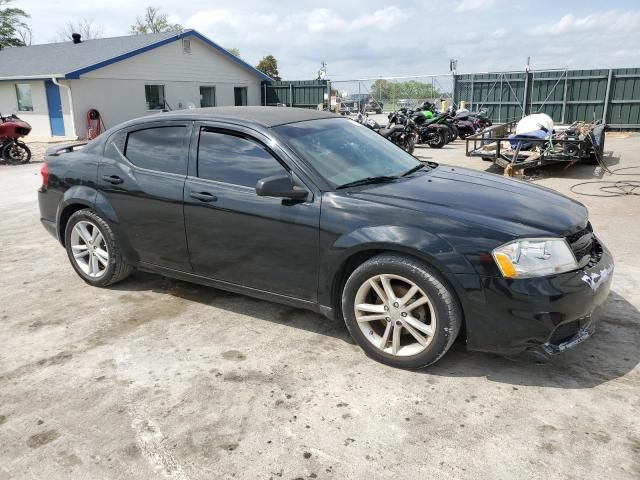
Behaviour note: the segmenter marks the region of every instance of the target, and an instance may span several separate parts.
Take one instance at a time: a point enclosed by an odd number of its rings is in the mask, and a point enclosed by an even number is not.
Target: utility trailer
[[[491,126],[478,133],[466,137],[466,156],[476,156],[505,168],[507,174],[517,170],[559,163],[568,163],[567,167],[581,161],[593,163],[602,163],[602,159],[604,148],[606,125],[599,122],[589,123],[577,122],[567,127],[556,127],[549,138],[543,139],[524,136],[510,137],[514,133],[518,121]]]

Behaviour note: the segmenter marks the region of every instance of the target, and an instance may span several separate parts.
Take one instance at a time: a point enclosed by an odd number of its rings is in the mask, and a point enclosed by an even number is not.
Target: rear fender
[[[58,226],[58,239],[64,246],[64,234],[63,221],[68,212],[68,208],[77,209],[77,205],[81,205],[94,211],[109,223],[121,248],[127,262],[132,263],[136,263],[138,257],[129,242],[126,233],[122,227],[116,213],[108,199],[99,191],[92,187],[81,185],[77,185],[68,189],[64,194],[63,199],[58,208],[56,223]]]

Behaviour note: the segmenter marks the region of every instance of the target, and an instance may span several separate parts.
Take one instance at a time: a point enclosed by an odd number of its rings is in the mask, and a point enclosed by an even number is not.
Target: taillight
[[[43,163],[42,167],[40,172],[42,177],[42,186],[46,188],[47,186],[48,188],[49,180],[49,174],[48,167],[46,163]]]

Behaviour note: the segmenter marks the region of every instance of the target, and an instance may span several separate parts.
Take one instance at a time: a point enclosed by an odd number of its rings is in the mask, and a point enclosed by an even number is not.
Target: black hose
[[[613,197],[633,195],[640,195],[640,180],[594,180],[575,184],[570,187],[570,191],[579,195],[597,197]],[[640,166],[623,167],[613,170],[609,169],[604,162],[600,162],[600,156],[597,156],[600,165],[611,175],[628,176],[635,176],[640,177],[640,173],[617,173],[623,170],[630,170],[640,168]],[[575,188],[584,185],[600,185],[598,189],[601,193],[589,193],[576,191]]]

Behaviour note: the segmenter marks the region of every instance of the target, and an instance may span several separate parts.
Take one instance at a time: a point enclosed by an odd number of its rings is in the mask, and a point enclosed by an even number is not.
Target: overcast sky
[[[103,27],[105,36],[127,35],[130,26],[149,3],[157,6],[170,15],[172,21],[197,30],[223,46],[239,48],[243,59],[254,65],[263,55],[272,54],[278,59],[281,76],[286,79],[314,79],[321,62],[326,60],[328,77],[334,79],[350,79],[363,77],[447,73],[449,57],[458,59],[458,72],[522,69],[530,55],[532,68],[571,67],[640,67],[640,2],[629,0],[592,1],[458,0],[445,1],[391,0],[312,1],[294,0],[267,1],[249,0],[16,0],[13,4],[24,9],[31,17],[28,22],[33,30],[33,43],[46,43],[54,40],[66,22],[86,18]]]

